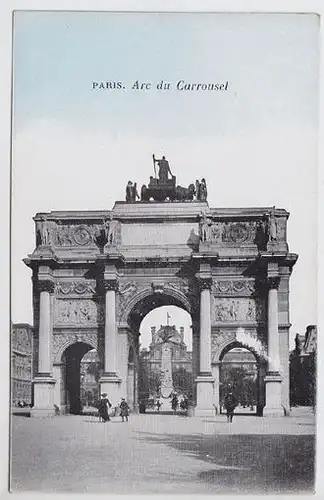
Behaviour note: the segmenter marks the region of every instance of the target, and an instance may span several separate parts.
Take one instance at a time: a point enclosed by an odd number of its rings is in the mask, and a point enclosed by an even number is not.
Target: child
[[[123,423],[125,418],[127,423],[128,421],[129,411],[129,407],[127,402],[126,402],[125,398],[123,398],[121,399],[120,408],[120,416],[122,417],[122,421]]]

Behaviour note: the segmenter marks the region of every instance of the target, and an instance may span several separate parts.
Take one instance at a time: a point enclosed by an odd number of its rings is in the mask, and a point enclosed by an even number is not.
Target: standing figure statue
[[[259,250],[263,250],[266,248],[267,238],[267,224],[266,220],[262,219],[262,220],[257,221],[256,227],[256,231],[255,242],[256,243]]]
[[[172,179],[172,173],[170,169],[169,163],[166,159],[165,156],[162,156],[162,159],[156,159],[154,153],[153,155],[153,162],[158,164],[159,168],[158,177],[159,175],[159,183],[162,184],[167,184],[168,178],[168,174],[170,173]]]
[[[149,198],[147,186],[144,183],[141,188],[141,201],[147,202],[148,200],[149,202]]]
[[[128,181],[126,188],[126,202],[130,203],[131,201],[132,203],[133,189],[133,185],[131,181]]]
[[[207,190],[206,181],[203,177],[200,184],[200,201],[206,201],[207,199]]]
[[[203,242],[207,242],[211,241],[212,237],[212,230],[211,232],[212,226],[212,220],[208,217],[207,217],[206,213],[203,213],[201,217],[200,223],[199,225],[200,241]]]
[[[135,202],[136,200],[137,199],[135,198],[140,199],[140,197],[137,190],[137,183],[135,182],[133,186],[133,194],[132,199],[133,197],[132,201]]]
[[[131,203],[135,202],[137,197],[138,199],[140,198],[138,193],[137,190],[137,183],[134,183],[134,186],[133,183],[130,181],[128,181],[126,188],[126,202]]]
[[[42,217],[41,220],[41,224],[39,233],[40,235],[40,243],[42,246],[46,246],[51,245],[51,240],[50,233],[48,225],[48,222],[46,217]]]
[[[207,199],[207,190],[206,181],[203,177],[200,183],[199,180],[196,180],[196,197],[197,201],[206,201]]]
[[[199,202],[200,198],[200,183],[198,179],[195,182],[195,183],[196,198]]]
[[[106,242],[109,246],[115,243],[116,237],[116,233],[118,222],[118,221],[113,219],[113,214],[111,213],[110,212],[109,219],[108,218],[104,220],[104,230]]]
[[[273,207],[270,212],[268,219],[268,229],[269,241],[272,242],[276,242],[277,240],[277,225],[274,212],[275,212],[275,207]]]

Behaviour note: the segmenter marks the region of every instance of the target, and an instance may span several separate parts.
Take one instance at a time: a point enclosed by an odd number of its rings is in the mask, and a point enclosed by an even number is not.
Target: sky
[[[39,211],[111,209],[115,201],[124,199],[125,186],[128,179],[146,184],[152,172],[151,154],[166,155],[179,183],[186,186],[198,177],[206,177],[209,207],[234,207],[275,206],[289,210],[288,239],[290,251],[300,255],[291,277],[291,339],[298,332],[303,333],[307,325],[317,323],[316,277],[317,273],[317,165],[319,22],[316,15],[286,14],[218,14],[30,12],[15,12],[14,32],[12,252],[12,322],[32,322],[31,273],[21,260],[34,250],[35,242],[33,216]],[[228,91],[179,91],[174,88],[179,80],[191,83],[228,83]],[[149,325],[160,325],[166,313],[157,311],[145,318],[141,329],[148,340]],[[122,82],[122,90],[93,90],[93,82]],[[170,308],[174,324],[190,328],[190,319]],[[135,81],[152,84],[150,90],[132,90]],[[157,90],[156,85],[162,80],[171,84],[171,91]]]

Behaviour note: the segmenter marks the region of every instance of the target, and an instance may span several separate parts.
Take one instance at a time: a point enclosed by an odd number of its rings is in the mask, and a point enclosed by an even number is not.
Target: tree
[[[313,352],[309,355],[308,362],[308,400],[309,404],[315,407],[316,403],[316,374],[317,370],[316,363],[316,354],[317,353]]]
[[[150,395],[159,396],[161,387],[161,372],[159,371],[151,371],[148,376],[149,393]]]
[[[147,365],[140,356],[139,361],[138,382],[138,390],[140,398],[141,399],[147,397],[149,397],[149,376],[148,372]]]
[[[220,389],[220,394],[221,400],[222,402],[230,389],[234,394],[239,402],[243,405],[248,405],[255,404],[256,400],[256,383],[255,378],[248,369],[242,366],[236,366],[225,364],[221,366],[220,376],[221,380]]]
[[[180,367],[180,368],[174,371],[173,371],[172,375],[173,383],[174,388],[179,391],[184,393],[189,399],[191,399],[193,394],[193,374],[182,367]]]
[[[98,382],[100,374],[100,363],[98,362],[89,362],[87,368],[87,373],[94,376],[95,381]]]

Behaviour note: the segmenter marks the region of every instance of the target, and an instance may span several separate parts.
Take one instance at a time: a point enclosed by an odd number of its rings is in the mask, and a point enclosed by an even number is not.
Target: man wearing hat
[[[101,399],[99,403],[98,414],[99,414],[99,418],[101,418],[103,422],[111,421],[108,413],[108,408],[111,408],[112,405],[111,404],[107,397],[107,395],[108,394],[104,393],[101,395]]]

